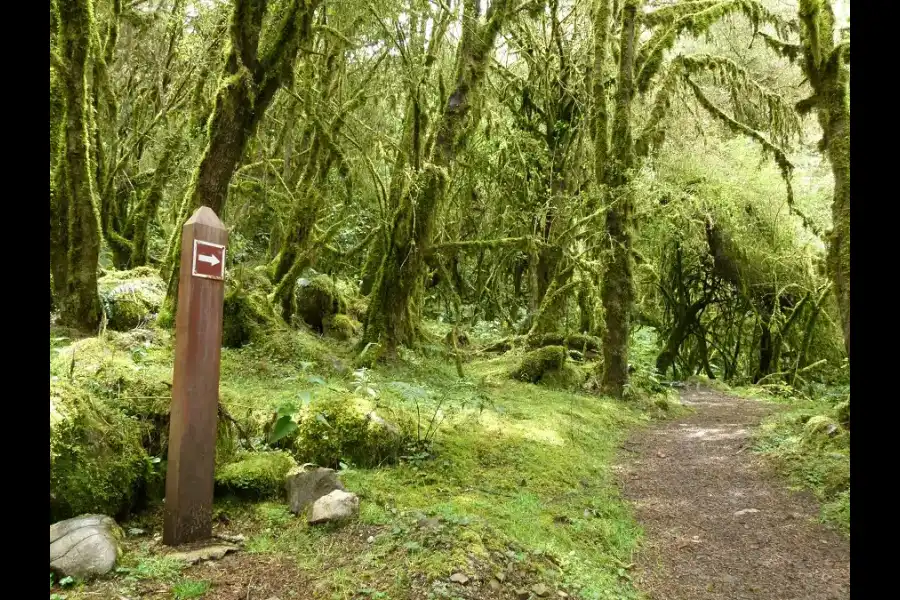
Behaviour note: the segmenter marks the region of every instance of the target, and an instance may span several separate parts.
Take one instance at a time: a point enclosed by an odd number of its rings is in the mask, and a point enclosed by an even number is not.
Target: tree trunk
[[[60,31],[59,36],[62,58],[65,62],[66,74],[62,77],[65,111],[65,130],[57,167],[63,169],[59,187],[54,192],[51,205],[55,214],[51,214],[51,257],[55,257],[54,276],[57,287],[61,322],[86,331],[97,329],[102,313],[97,289],[98,265],[100,246],[100,226],[93,186],[89,138],[88,91],[86,74],[93,23],[92,7],[89,0],[65,0],[58,3]]]
[[[280,87],[292,79],[294,60],[299,48],[311,35],[313,14],[318,6],[318,0],[293,0],[284,11],[278,30],[270,34],[274,42],[265,46],[265,52],[260,52],[259,42],[263,19],[267,9],[268,0],[236,0],[230,25],[231,47],[225,63],[212,114],[208,122],[207,145],[180,211],[179,224],[184,222],[195,209],[206,205],[221,217],[224,210],[231,179],[241,159],[248,140]],[[166,320],[173,319],[177,308],[177,294],[179,275],[179,253],[181,245],[181,227],[177,226],[170,241],[167,256],[168,287],[166,301]]]
[[[478,26],[479,0],[465,0],[463,32],[458,51],[456,85],[444,106],[438,127],[430,164],[422,170],[422,184],[415,197],[405,196],[394,219],[389,235],[387,246],[371,296],[362,343],[381,343],[390,354],[400,345],[414,346],[419,337],[425,261],[448,184],[448,173],[457,153],[476,124],[469,116],[481,90],[490,54],[499,31],[511,11],[511,0],[495,0],[489,8],[485,25]]]
[[[613,153],[611,162],[605,170],[607,183],[614,193],[610,195],[611,202],[606,212],[606,232],[612,244],[612,256],[606,264],[601,298],[606,320],[603,339],[603,354],[601,390],[620,398],[628,379],[628,359],[631,313],[634,301],[632,262],[632,205],[631,192],[628,188],[628,174],[633,162],[633,153],[631,129],[631,109],[634,87],[633,74],[636,3],[630,0],[623,8],[619,72],[613,130]]]

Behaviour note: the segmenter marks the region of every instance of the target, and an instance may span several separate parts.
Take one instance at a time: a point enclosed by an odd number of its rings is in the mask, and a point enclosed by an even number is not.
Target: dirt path
[[[683,402],[695,410],[694,414],[642,431],[626,443],[620,479],[624,495],[632,502],[647,536],[635,569],[637,586],[655,600],[745,599],[768,600],[821,600],[849,598],[849,540],[817,523],[818,506],[810,496],[790,492],[748,448],[750,429],[776,408],[764,403],[730,397],[711,390],[691,386],[681,394]]]

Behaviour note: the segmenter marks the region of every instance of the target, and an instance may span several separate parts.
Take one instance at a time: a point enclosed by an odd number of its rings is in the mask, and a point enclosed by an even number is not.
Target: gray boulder
[[[62,575],[83,578],[106,574],[113,570],[121,553],[119,541],[124,535],[113,519],[107,516],[95,514],[90,514],[72,518],[50,525],[50,569]]]
[[[346,490],[334,470],[326,468],[311,468],[309,464],[290,470],[286,477],[286,489],[291,512],[296,515],[302,512],[320,498],[336,490]]]
[[[346,492],[342,490],[335,490],[320,498],[313,503],[310,516],[308,522],[311,524],[317,524],[350,519],[358,515],[359,507],[359,499],[355,494]]]

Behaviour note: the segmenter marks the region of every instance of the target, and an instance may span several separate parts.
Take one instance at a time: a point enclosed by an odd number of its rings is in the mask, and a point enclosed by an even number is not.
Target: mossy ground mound
[[[102,305],[107,319],[109,328],[120,331],[124,331],[149,324],[159,312],[165,297],[166,287],[164,282],[157,271],[151,267],[145,266],[126,271],[112,271],[107,273],[97,281]]]
[[[142,432],[138,423],[72,384],[51,380],[50,397],[50,517],[52,522],[86,513],[100,513],[115,516],[125,514],[133,507],[150,472],[150,460],[142,446]]]
[[[346,341],[356,336],[361,330],[361,323],[346,314],[337,314],[326,317],[323,321],[323,328],[325,335],[341,341]]]
[[[218,469],[215,476],[217,490],[222,493],[255,499],[276,497],[282,494],[284,490],[286,474],[298,464],[289,453],[282,451],[268,451],[239,454],[236,461],[226,464]]]
[[[373,467],[397,462],[409,437],[409,427],[402,422],[398,424],[381,422],[379,418],[371,418],[350,399],[340,398],[329,398],[312,402],[307,413],[300,421],[294,445],[296,455],[299,461],[313,463],[322,467],[339,468],[342,461],[361,467]]]
[[[587,334],[579,333],[575,333],[566,335],[558,333],[546,333],[527,337],[527,346],[532,349],[554,345],[559,346],[563,346],[569,349],[584,353],[598,353],[601,347],[601,339]]]
[[[566,363],[567,351],[565,347],[557,345],[549,345],[526,353],[518,367],[511,374],[512,378],[531,383],[539,383],[546,375],[551,375],[551,379],[563,376],[560,372]]]
[[[229,273],[223,309],[223,347],[238,348],[265,335],[266,331],[278,324],[278,319],[267,297],[272,290],[272,285],[262,270],[240,269],[233,274]]]
[[[302,278],[298,280],[295,288],[294,297],[296,308],[295,312],[299,318],[314,330],[321,333],[324,329],[324,322],[328,318],[341,313],[346,313],[346,302],[332,279],[325,275],[317,275],[310,279]]]

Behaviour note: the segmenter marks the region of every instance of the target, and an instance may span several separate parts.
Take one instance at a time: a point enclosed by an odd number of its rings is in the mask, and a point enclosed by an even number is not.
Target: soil
[[[620,484],[646,534],[633,571],[636,585],[654,600],[825,600],[850,598],[850,540],[818,522],[819,507],[810,494],[789,491],[783,481],[749,448],[751,431],[764,417],[779,409],[775,405],[734,397],[691,385],[682,392],[682,401],[695,412],[636,433],[623,447],[623,464],[619,466]]]

